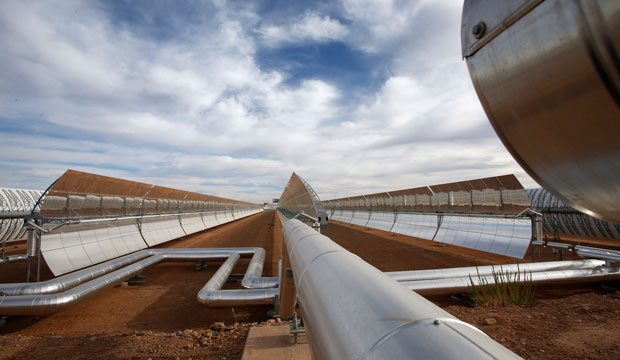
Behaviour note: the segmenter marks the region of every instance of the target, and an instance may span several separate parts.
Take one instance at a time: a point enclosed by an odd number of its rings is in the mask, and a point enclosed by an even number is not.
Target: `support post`
[[[283,240],[282,247],[282,270],[280,273],[280,284],[279,307],[279,315],[284,320],[289,320],[293,317],[295,310],[297,293],[287,249],[286,248],[286,244]]]

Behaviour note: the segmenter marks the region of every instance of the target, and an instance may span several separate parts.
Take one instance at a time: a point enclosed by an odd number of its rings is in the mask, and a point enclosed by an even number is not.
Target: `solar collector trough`
[[[361,226],[366,226],[369,222],[371,213],[367,211],[358,210],[353,213],[353,216],[350,223]]]
[[[544,231],[549,234],[566,235],[578,237],[593,238],[603,239],[608,241],[610,245],[619,245],[620,237],[620,225],[615,223],[609,222],[586,215],[567,205],[551,193],[541,188],[529,189],[527,191],[532,203],[532,207],[543,214],[543,223]]]
[[[4,243],[16,241],[25,240],[26,229],[23,225],[23,217],[31,213],[44,191],[36,190],[15,189],[5,188],[0,188],[0,243]]]
[[[563,238],[569,236],[568,240],[594,238],[599,243],[616,246],[620,243],[620,225],[588,216],[565,204],[549,192],[541,188],[524,190],[513,175],[495,177],[410,189],[324,201],[324,206],[331,215],[330,219],[405,235],[523,259],[532,237],[533,226],[532,219],[520,213],[529,208],[542,215],[542,232],[553,238]],[[495,186],[490,189],[481,186]]]
[[[532,219],[517,214],[530,206],[528,195],[514,175],[501,176],[394,191],[325,201],[324,206],[334,212],[332,219],[339,221],[410,236],[518,258],[524,257],[532,237]],[[352,199],[364,199],[359,202]],[[364,223],[366,216],[368,220]]]
[[[40,214],[44,221],[43,226],[51,231],[41,234],[41,253],[53,274],[57,276],[137,251],[154,246],[262,211],[260,205],[168,188],[69,170],[42,196]],[[60,224],[65,224],[54,230]]]

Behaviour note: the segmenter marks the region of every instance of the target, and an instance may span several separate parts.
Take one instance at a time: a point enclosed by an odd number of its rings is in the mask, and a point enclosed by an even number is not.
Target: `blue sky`
[[[222,1],[22,1],[0,1],[0,111],[0,187],[43,189],[68,168],[232,198],[260,202],[279,196],[293,170],[308,180],[323,199],[511,173],[515,173],[525,186],[537,186],[509,155],[495,135],[479,103],[460,54],[461,1]]]

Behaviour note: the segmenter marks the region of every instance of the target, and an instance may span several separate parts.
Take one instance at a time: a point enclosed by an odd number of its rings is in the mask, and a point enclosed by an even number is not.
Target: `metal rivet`
[[[434,325],[439,325],[440,323],[441,322],[437,319],[436,318],[433,322]]]
[[[472,28],[472,33],[476,39],[479,39],[483,37],[485,33],[486,29],[486,25],[485,23],[481,21]]]

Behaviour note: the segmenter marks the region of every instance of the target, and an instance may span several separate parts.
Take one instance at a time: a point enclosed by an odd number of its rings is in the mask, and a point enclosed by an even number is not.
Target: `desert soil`
[[[105,290],[65,311],[47,316],[10,317],[0,329],[0,359],[149,359],[240,359],[249,326],[284,326],[269,317],[270,307],[210,309],[201,306],[195,299],[197,292],[217,269],[220,263],[209,263],[205,269],[196,272],[193,263],[162,263],[145,271],[146,283],[135,286],[120,286]],[[546,359],[620,359],[620,283],[538,289],[534,301],[528,306],[487,305],[474,307],[464,296],[446,296],[429,299],[459,318],[476,325],[496,340],[525,358]],[[333,222],[327,227],[326,235],[383,271],[412,270],[516,262],[514,259],[347,224]],[[281,229],[274,212],[266,212],[164,244],[165,247],[234,247],[259,246],[267,249],[264,276],[275,276],[280,252]],[[23,265],[4,268],[0,276],[1,282],[24,281]],[[233,273],[242,275],[249,260],[243,258]],[[543,249],[543,260],[556,260],[557,256],[548,249]],[[44,278],[52,275],[44,268]]]

